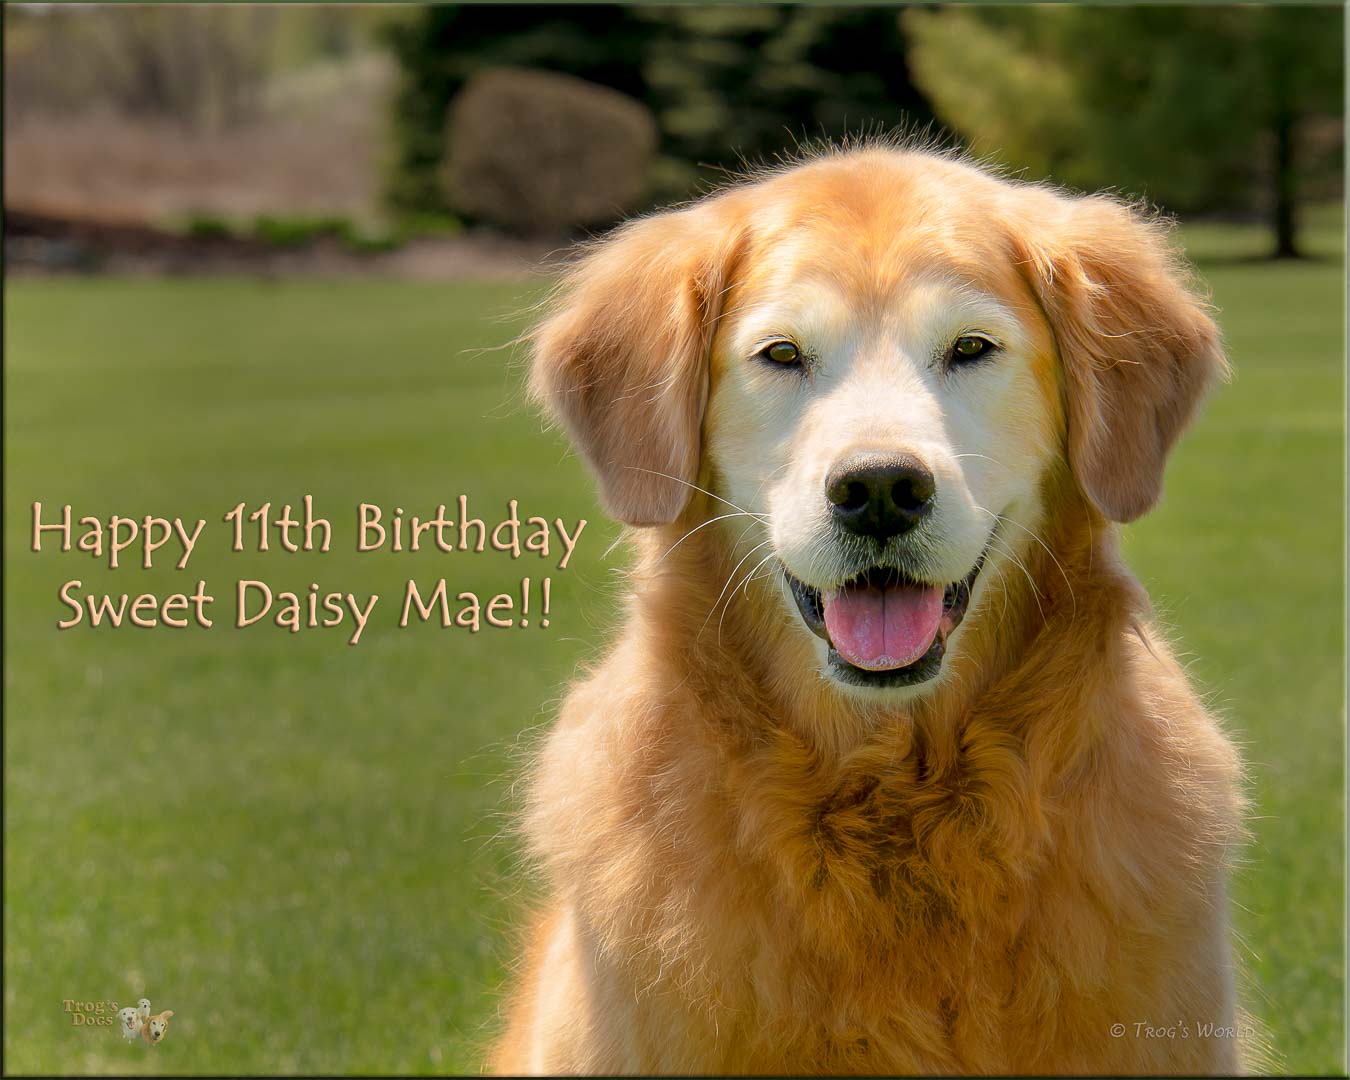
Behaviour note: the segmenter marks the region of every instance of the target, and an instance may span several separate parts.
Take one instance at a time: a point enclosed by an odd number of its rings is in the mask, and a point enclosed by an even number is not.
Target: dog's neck
[[[1116,529],[1072,492],[1034,542],[1029,539],[1013,548],[1017,561],[989,567],[980,603],[972,609],[931,690],[892,702],[853,693],[823,677],[815,644],[784,600],[775,570],[752,571],[764,551],[748,556],[736,544],[738,529],[717,523],[691,531],[716,515],[715,507],[694,505],[679,523],[639,535],[632,628],[648,636],[665,662],[663,694],[696,694],[701,702],[727,701],[727,723],[746,741],[775,731],[798,739],[814,753],[843,760],[877,741],[920,743],[935,757],[957,756],[966,728],[983,719],[1003,726],[1019,737],[1032,737],[1032,728],[1072,728],[1061,732],[1037,731],[1035,738],[1064,738],[1066,752],[1089,749],[1100,721],[1091,703],[1127,673],[1121,643],[1146,610],[1146,598],[1119,558]],[[1060,701],[1064,707],[1047,711],[1046,700]]]

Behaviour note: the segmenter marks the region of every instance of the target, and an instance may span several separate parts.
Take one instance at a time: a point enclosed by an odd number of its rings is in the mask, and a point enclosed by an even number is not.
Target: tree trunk
[[[1295,124],[1292,117],[1286,113],[1276,117],[1275,130],[1274,222],[1276,245],[1274,253],[1275,258],[1296,258],[1301,256],[1297,243],[1296,208],[1295,143]]]
[[[1273,222],[1276,242],[1274,258],[1296,258],[1301,256],[1297,242],[1297,203],[1296,150],[1297,118],[1295,110],[1289,107],[1287,90],[1282,77],[1277,77],[1276,102],[1273,119],[1274,153],[1274,191]]]

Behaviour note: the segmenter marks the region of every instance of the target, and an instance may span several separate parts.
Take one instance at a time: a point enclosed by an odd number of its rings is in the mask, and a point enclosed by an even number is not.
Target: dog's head
[[[121,1026],[125,1030],[135,1032],[139,1027],[140,1019],[137,1008],[131,1007],[124,1007],[118,1011],[118,1019]]]
[[[162,1039],[167,1031],[169,1020],[173,1014],[173,1010],[167,1010],[150,1018],[147,1024],[149,1041],[156,1043]]]
[[[1039,534],[1051,479],[1067,477],[1100,517],[1125,523],[1147,511],[1160,496],[1165,456],[1224,362],[1216,327],[1187,285],[1157,225],[1112,199],[1068,197],[1041,187],[1006,182],[966,164],[916,151],[871,149],[832,155],[735,188],[685,209],[632,222],[598,245],[562,284],[555,312],[536,332],[533,388],[561,420],[598,479],[606,509],[628,524],[693,526],[710,513],[744,513],[774,559],[784,604],[803,634],[815,634],[820,668],[837,682],[873,694],[923,693],[978,612],[991,567],[1014,564]],[[690,497],[706,487],[722,509]]]

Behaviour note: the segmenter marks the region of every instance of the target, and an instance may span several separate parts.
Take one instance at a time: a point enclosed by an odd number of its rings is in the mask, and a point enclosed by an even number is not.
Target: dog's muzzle
[[[800,615],[809,630],[827,643],[831,675],[853,685],[880,688],[915,685],[937,676],[948,639],[965,617],[972,590],[986,558],[983,552],[966,578],[943,586],[922,582],[895,568],[876,566],[829,590],[815,589],[783,570]]]

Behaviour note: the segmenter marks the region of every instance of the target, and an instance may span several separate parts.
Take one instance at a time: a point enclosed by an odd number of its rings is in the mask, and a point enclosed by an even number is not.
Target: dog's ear
[[[699,470],[701,424],[708,393],[710,345],[738,243],[736,231],[709,205],[645,218],[621,227],[586,254],[559,285],[550,316],[533,332],[532,396],[558,419],[599,481],[603,505],[615,518],[633,525],[665,524],[676,519],[686,506]]]
[[[1064,373],[1070,466],[1081,488],[1103,514],[1118,522],[1133,521],[1159,500],[1166,455],[1195,412],[1207,388],[1228,372],[1219,332],[1204,303],[1190,288],[1185,266],[1167,242],[1164,226],[1109,198],[1096,196],[1069,201],[1054,197],[1054,208],[1032,232],[1021,256],[1052,329]]]

